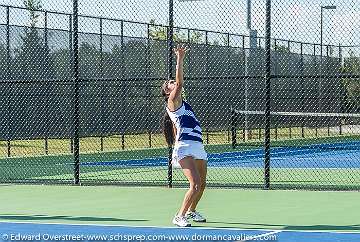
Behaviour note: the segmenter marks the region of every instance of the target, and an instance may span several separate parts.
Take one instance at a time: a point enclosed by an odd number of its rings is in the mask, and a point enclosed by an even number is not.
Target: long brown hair
[[[165,112],[162,119],[162,128],[165,138],[166,141],[168,145],[168,147],[172,147],[174,145],[175,141],[174,125],[170,118],[166,110]],[[168,80],[164,82],[161,89],[161,93],[164,98],[165,103],[167,104],[169,96],[167,92],[166,91],[169,80]]]

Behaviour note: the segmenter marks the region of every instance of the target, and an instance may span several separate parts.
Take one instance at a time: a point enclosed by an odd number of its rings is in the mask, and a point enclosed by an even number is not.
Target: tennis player
[[[173,146],[172,163],[174,167],[181,167],[183,172],[190,184],[189,190],[186,193],[179,211],[174,217],[172,223],[180,227],[187,227],[191,226],[187,219],[191,219],[196,222],[206,222],[206,220],[196,209],[198,203],[202,196],[206,185],[207,163],[207,154],[204,149],[202,141],[202,132],[199,121],[195,116],[194,112],[190,105],[182,98],[183,78],[183,62],[188,48],[179,46],[174,49],[177,58],[176,75],[176,80],[166,80],[162,86],[162,93],[166,102],[166,112],[164,118],[164,132],[166,140],[169,146]]]

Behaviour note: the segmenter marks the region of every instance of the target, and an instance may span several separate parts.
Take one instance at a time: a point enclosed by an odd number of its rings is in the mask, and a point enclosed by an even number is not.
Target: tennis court
[[[112,186],[100,187],[39,186],[5,185],[0,187],[2,198],[0,204],[0,232],[2,241],[9,241],[10,236],[23,236],[22,242],[26,240],[27,236],[40,236],[43,241],[53,239],[57,236],[74,236],[83,241],[105,240],[132,241],[148,241],[152,240],[167,241],[249,241],[258,240],[288,242],[297,241],[302,242],[323,241],[358,241],[360,237],[360,226],[358,222],[359,215],[357,206],[360,196],[358,192],[273,191],[225,189],[208,189],[203,198],[198,210],[207,215],[208,223],[192,223],[192,228],[176,228],[172,226],[171,219],[178,206],[177,201],[181,199],[186,190],[179,189],[132,187],[128,188]]]
[[[360,168],[360,164],[357,159],[360,154],[359,145],[360,147],[360,141],[345,143],[323,144],[299,147],[287,148],[276,148],[272,149],[273,164],[272,167],[277,168]],[[263,161],[264,153],[263,149],[255,149],[255,150],[236,152],[231,152],[213,153],[209,154],[209,159],[208,163],[209,167],[228,167],[259,168],[263,167]],[[168,161],[168,157],[160,157],[156,158],[127,160],[122,160],[95,162],[85,162],[81,165],[92,167],[92,166],[133,167],[167,166]],[[314,155],[316,156],[314,161]]]
[[[271,171],[275,174],[272,181],[275,185],[287,183],[308,186],[314,185],[318,182],[325,181],[331,181],[331,185],[335,188],[341,189],[345,189],[359,184],[360,175],[359,174],[360,164],[358,161],[360,143],[357,136],[349,137],[335,137],[324,140],[312,139],[302,139],[303,145],[299,145],[299,141],[295,142],[296,146],[292,146],[295,141],[277,143],[278,147],[271,148]],[[264,156],[264,149],[253,147],[249,145],[245,147],[240,147],[244,150],[238,151],[231,151],[216,153],[210,153],[208,162],[210,185],[216,185],[217,183],[230,184],[237,178],[244,183],[257,185],[262,183],[263,178]],[[135,173],[136,169],[142,174],[142,179],[147,180],[155,180],[159,174],[157,171],[167,169],[168,157],[152,157],[143,159],[130,159],[99,161],[93,161],[89,158],[81,164],[86,169],[94,171],[106,168],[112,169],[120,174]],[[183,179],[179,171],[175,169],[174,176],[179,180]],[[85,180],[87,176],[85,173]]]
[[[357,241],[360,237],[360,232],[333,232],[315,231],[316,232],[305,231],[260,230],[232,229],[197,228],[186,229],[179,229],[172,227],[165,227],[117,226],[95,225],[75,225],[32,223],[12,223],[0,222],[1,226],[6,227],[6,229],[0,229],[0,233],[2,233],[2,241],[7,241],[12,238],[16,240],[21,237],[23,241],[27,240],[59,240],[59,238],[66,238],[62,240],[73,241],[79,240],[84,241],[120,241],[124,240],[129,241],[255,241],[259,240],[268,241],[280,241],[289,242],[293,241],[306,242],[311,242],[318,241],[322,242],[329,241]]]
[[[358,1],[348,0],[326,2],[322,0],[278,1],[266,0],[246,1],[224,0],[68,0],[12,0],[0,6],[0,241],[269,241],[292,242],[360,242],[360,47]],[[176,228],[172,222],[189,184],[181,169],[172,166],[171,161],[174,146],[164,134],[166,127],[172,132],[175,121],[182,125],[176,132],[185,131],[184,136],[202,141],[208,154],[207,188],[196,210],[206,217],[207,223],[192,223],[192,228]],[[165,106],[174,84],[183,88],[176,95],[179,103],[185,100],[191,107],[171,122],[166,121]],[[180,216],[178,226],[187,219]]]
[[[360,182],[359,172],[360,166],[358,161],[360,144],[358,135],[337,135],[332,137],[292,139],[273,141],[271,151],[271,187],[290,188],[290,189],[302,187],[312,189],[323,189],[327,188],[341,190],[358,189]],[[129,184],[166,185],[168,181],[168,158],[166,149],[157,148],[115,152],[93,152],[81,155],[81,183],[86,184]],[[239,143],[235,150],[227,145],[207,145],[206,148],[209,152],[208,171],[208,186],[213,187],[251,187],[262,188],[264,180],[264,150],[260,141]],[[0,159],[1,172],[3,181],[22,182],[30,182],[55,183],[70,184],[73,179],[73,157],[69,155],[48,155],[46,156],[31,156],[7,158]],[[180,169],[172,169],[173,177],[172,181],[174,185],[184,186],[186,182]]]

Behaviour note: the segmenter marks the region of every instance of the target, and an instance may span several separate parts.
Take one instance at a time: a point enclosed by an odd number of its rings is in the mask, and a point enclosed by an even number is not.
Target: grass
[[[163,134],[159,133],[141,133],[137,134],[115,135],[103,137],[84,137],[80,139],[80,150],[81,154],[86,154],[108,152],[125,152],[148,149],[160,149],[162,153],[167,147]],[[10,157],[31,157],[45,155],[59,155],[72,154],[71,149],[71,139],[36,139],[34,140],[17,140],[11,141],[10,150]],[[283,142],[285,141],[289,142],[292,140],[294,144],[297,142],[302,143],[302,140],[312,140],[316,139],[320,140],[328,137],[331,139],[335,137],[354,136],[359,135],[359,131],[343,133],[343,135],[339,135],[339,132],[332,128],[305,128],[295,127],[290,128],[283,128],[271,129],[271,135],[272,145],[276,147],[277,141]],[[223,131],[218,131],[204,132],[203,136],[204,144],[208,146],[209,152],[221,152],[222,148],[226,149],[231,143],[231,133],[227,130]],[[254,129],[250,131],[249,139],[246,141],[243,140],[243,130],[237,130],[237,143],[243,146],[252,146],[256,145],[260,148],[263,144],[264,136],[264,129]],[[0,158],[7,158],[7,141],[0,141]],[[47,150],[45,149],[47,141]]]
[[[69,139],[48,139],[48,154],[44,150],[45,144],[44,140],[17,140],[11,142],[11,157],[6,157],[7,146],[5,140],[0,143],[1,152],[0,159],[0,178],[2,182],[17,181],[51,182],[72,183],[74,175],[74,159],[71,150],[71,143]],[[80,142],[80,162],[99,162],[119,160],[140,159],[155,157],[166,157],[168,153],[162,134],[151,134],[151,142],[148,134],[128,134],[123,137],[118,135],[107,137],[90,137],[82,138]],[[284,169],[271,168],[271,181],[273,186],[306,187],[334,186],[340,189],[348,188],[360,183],[360,173],[354,169]],[[134,167],[103,165],[105,166],[80,166],[81,177],[82,183],[138,183],[167,185],[167,166],[139,167]],[[311,129],[305,131],[306,138],[302,137],[301,128],[291,128],[291,140],[289,127],[276,130],[272,130],[272,147],[283,146],[298,146],[316,143],[326,143],[348,141],[359,141],[359,135],[349,135],[349,134],[330,136],[327,129],[319,129],[315,132]],[[263,169],[255,168],[245,168],[233,167],[230,163],[229,167],[216,168],[209,167],[208,183],[218,187],[222,185],[235,186],[262,187],[264,178]],[[210,153],[220,153],[263,148],[263,141],[259,141],[257,137],[263,137],[262,130],[252,130],[252,139],[245,142],[240,141],[235,150],[230,145],[229,133],[225,131],[212,132],[204,135],[206,150]],[[184,178],[180,170],[174,170],[173,175],[174,184],[179,185],[184,184]],[[238,132],[238,137],[242,137],[242,132]]]

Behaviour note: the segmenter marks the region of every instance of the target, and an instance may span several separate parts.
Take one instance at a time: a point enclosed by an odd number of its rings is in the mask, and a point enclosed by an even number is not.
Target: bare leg
[[[201,183],[199,174],[195,163],[197,162],[191,157],[185,157],[185,158],[179,161],[179,163],[181,166],[184,174],[187,178],[190,184],[190,185],[189,189],[185,195],[182,205],[179,211],[178,215],[184,216],[193,202],[196,197],[197,197],[200,190]]]
[[[207,161],[205,160],[196,160],[195,162],[197,170],[199,174],[200,178],[200,186],[199,191],[195,197],[189,208],[190,211],[195,211],[198,203],[202,196],[206,186],[207,165]]]

